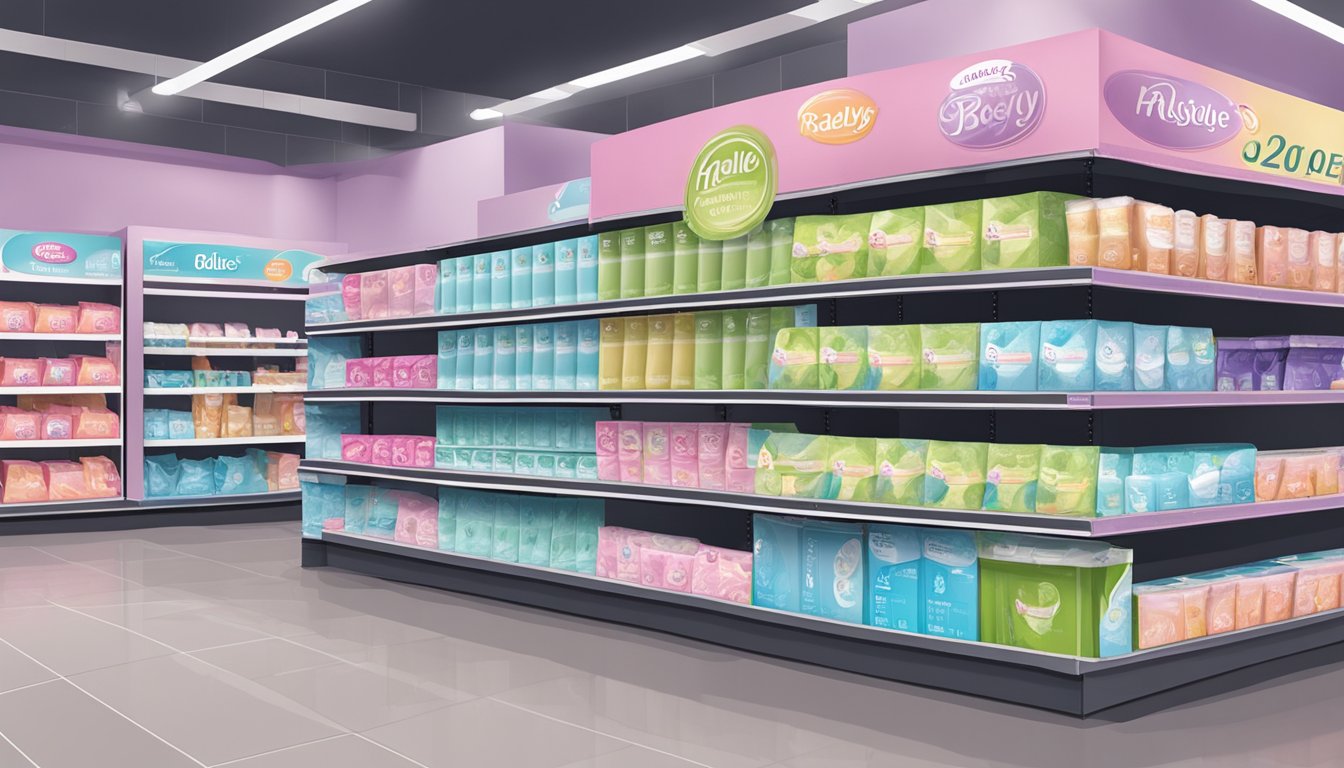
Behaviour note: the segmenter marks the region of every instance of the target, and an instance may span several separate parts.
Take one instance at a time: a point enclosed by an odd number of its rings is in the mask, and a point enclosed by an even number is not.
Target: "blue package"
[[[589,302],[598,300],[598,235],[590,235],[578,239],[577,243],[576,268],[577,302]]]
[[[487,311],[491,309],[491,298],[492,254],[486,253],[472,256],[472,311]]]
[[[438,549],[442,551],[455,551],[456,527],[456,505],[457,494],[461,493],[461,489],[442,487],[438,489]]]
[[[1154,391],[1166,389],[1166,360],[1167,340],[1169,327],[1164,325],[1145,325],[1135,323],[1133,327],[1134,352],[1134,390],[1139,391]]]
[[[455,280],[456,294],[455,309],[456,313],[462,313],[474,311],[474,271],[475,259],[472,255],[452,259],[456,275]]]
[[[554,389],[558,391],[572,391],[576,389],[577,364],[577,343],[578,323],[573,321],[553,323],[553,338],[554,350],[553,379]]]
[[[252,456],[237,457],[221,456],[216,458],[214,465],[214,492],[220,495],[229,495],[259,493],[265,493],[269,490],[265,476],[260,472],[256,462]]]
[[[600,342],[600,321],[595,319],[578,321],[578,340],[577,344],[575,389],[582,391],[593,391],[598,389]]]
[[[1248,445],[1235,445],[1229,447],[1220,470],[1219,504],[1236,504],[1251,503],[1255,501],[1255,481],[1256,447]]]
[[[369,517],[373,494],[373,488],[369,486],[353,485],[347,485],[345,491],[345,518],[343,530],[347,533],[356,534],[363,534]]]
[[[329,503],[332,497],[339,494],[343,509],[344,505],[344,486],[323,482],[300,481],[301,500],[301,536],[308,538],[320,538],[323,529]],[[146,479],[148,484],[149,476],[147,472]]]
[[[575,529],[575,568],[577,572],[591,575],[595,574],[596,567],[597,549],[599,541],[599,529],[605,525],[605,502],[601,499],[584,498],[578,500]]]
[[[1096,350],[1094,361],[1094,388],[1099,391],[1129,391],[1134,389],[1133,340],[1133,323],[1121,321],[1097,321],[1097,331]]]
[[[532,300],[531,305],[535,307],[555,305],[555,243],[548,243],[534,246],[532,252]]]
[[[474,357],[472,389],[479,391],[490,390],[493,384],[494,330],[490,328],[477,328],[474,332],[473,353]]]
[[[800,544],[803,526],[800,521],[756,513],[753,517],[753,605],[797,613],[800,609]]]
[[[208,457],[200,460],[182,460],[179,464],[180,472],[175,495],[180,496],[207,496],[214,495],[216,491],[215,480],[215,459]]]
[[[519,496],[514,494],[494,494],[494,517],[492,529],[492,550],[490,554],[491,559],[507,562],[519,562],[520,529]]]
[[[1125,514],[1140,514],[1155,511],[1157,507],[1157,487],[1155,475],[1146,474],[1132,474],[1124,480],[1125,506],[1124,510]]]
[[[555,304],[573,304],[577,299],[577,257],[578,241],[574,239],[560,241],[554,244],[555,252]]]
[[[387,539],[394,539],[398,510],[398,500],[396,492],[381,488],[374,488],[372,494],[365,529],[365,535]]]
[[[515,342],[516,334],[512,326],[494,328],[493,341],[492,389],[506,391],[514,389],[516,382],[516,363]]]
[[[1100,451],[1096,509],[1097,516],[1103,517],[1125,514],[1125,480],[1132,474],[1133,458],[1133,451],[1128,449],[1104,448]]]
[[[979,609],[978,552],[974,532],[931,529],[920,531],[923,554],[921,590],[924,611],[921,631],[926,634],[968,640],[979,640]]]
[[[446,330],[438,332],[437,374],[437,389],[454,389],[456,385],[456,365],[458,345],[458,330]]]
[[[554,506],[554,499],[544,496],[522,495],[519,502],[520,510],[519,563],[544,567],[549,567],[551,562],[550,547],[553,530]]]
[[[457,273],[455,259],[444,259],[439,262],[439,284],[437,312],[441,314],[451,314],[457,311],[457,296],[456,277]]]
[[[361,357],[360,340],[354,337],[332,336],[319,336],[309,339],[307,380],[309,389],[342,388],[346,386],[346,364],[348,360]]]
[[[359,403],[306,403],[305,408],[305,453],[307,458],[341,460],[341,435],[361,433]],[[194,436],[195,427],[190,414],[186,412],[184,423],[175,428],[170,419],[170,429],[190,430],[189,436]]]
[[[1162,511],[1189,508],[1189,473],[1174,471],[1159,474],[1155,476],[1156,501],[1158,511]]]
[[[866,553],[867,597],[867,608],[864,619],[866,624],[909,632],[921,632],[920,621],[922,615],[920,593],[922,558],[919,528],[899,525],[870,524],[868,528]]]
[[[475,386],[475,352],[474,347],[476,334],[474,330],[468,329],[457,332],[458,349],[456,357],[455,374],[456,384],[454,388],[458,390],[473,390]]]
[[[978,389],[984,391],[1032,391],[1037,388],[1038,370],[1038,355],[1041,345],[1041,323],[1033,321],[1015,322],[982,323],[980,336],[981,346]]]
[[[173,411],[167,411],[167,420],[168,438],[176,440],[181,439],[191,439],[195,437],[195,424],[189,411]],[[309,453],[313,458],[320,458],[331,452],[328,450],[319,450],[319,453]],[[337,456],[339,456],[339,450],[337,446]]]
[[[1094,355],[1097,338],[1097,324],[1095,320],[1044,321],[1041,326],[1041,344],[1039,362],[1038,388],[1042,391],[1091,391],[1094,387]]]
[[[180,473],[180,463],[175,453],[145,457],[144,462],[144,492],[147,497],[166,497],[175,495]]]
[[[578,511],[578,500],[571,498],[556,498],[553,505],[554,514],[552,524],[552,534],[550,550],[551,561],[549,567],[570,571],[577,571],[577,566],[575,548]]]
[[[513,248],[510,253],[511,265],[511,308],[526,308],[531,306],[532,298],[532,247],[527,247]]]
[[[504,250],[491,253],[490,309],[495,311],[506,310],[512,307],[511,295],[512,289],[511,266],[511,251]]]
[[[532,347],[533,351],[532,366],[532,390],[548,391],[555,389],[554,372],[555,359],[553,324],[546,323],[532,325]]]
[[[1221,468],[1225,460],[1226,450],[1221,446],[1197,446],[1190,449],[1192,467],[1187,477],[1188,489],[1188,507],[1193,508],[1212,506],[1219,504],[1221,474]]]
[[[1216,346],[1212,331],[1207,328],[1195,328],[1172,326],[1168,328],[1167,343],[1165,388],[1174,391],[1213,391],[1215,378]]]
[[[144,439],[149,440],[158,440],[169,439],[168,411],[161,409],[145,409],[144,414]]]
[[[520,391],[532,390],[532,370],[533,358],[532,327],[528,325],[519,325],[514,327],[515,339],[515,380],[513,389]]]

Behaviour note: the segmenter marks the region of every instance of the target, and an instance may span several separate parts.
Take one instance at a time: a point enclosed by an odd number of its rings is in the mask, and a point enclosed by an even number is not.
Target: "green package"
[[[770,310],[766,308],[746,310],[746,329],[744,375],[744,388],[754,390],[766,389],[768,385],[771,350],[770,323]]]
[[[819,388],[834,390],[857,390],[866,388],[868,381],[868,326],[828,326],[819,328],[818,367]]]
[[[1039,465],[1042,446],[1034,444],[1008,444],[990,443],[987,451],[986,482],[983,504],[984,510],[1021,513],[1030,513],[1035,511]]]
[[[771,432],[758,454],[755,481],[755,492],[760,495],[815,498],[822,498],[829,483],[828,463],[830,450],[829,436]]]
[[[698,390],[718,390],[723,388],[722,353],[723,330],[722,313],[718,311],[704,311],[694,313],[695,331],[694,381],[694,388]]]
[[[770,235],[770,258],[769,285],[784,285],[792,282],[790,271],[791,266],[794,226],[795,220],[790,218],[767,221],[764,225],[765,229]]]
[[[921,383],[922,351],[919,325],[904,325],[900,326],[868,326],[868,346],[869,380],[866,389],[888,391],[919,389]]]
[[[669,389],[671,385],[673,358],[674,328],[674,315],[650,315],[648,322],[645,381],[644,386],[648,389]]]
[[[1067,200],[1076,199],[1073,195],[1050,192],[1035,192],[982,200],[982,215],[983,237],[981,259],[983,269],[1011,269],[1068,265],[1068,239],[1064,208]]]
[[[979,200],[925,206],[925,233],[920,254],[920,273],[933,273],[975,271],[981,269],[981,205]]]
[[[696,342],[696,330],[695,315],[691,313],[678,313],[673,316],[673,338],[670,389],[694,389]]]
[[[613,300],[621,298],[621,245],[620,232],[614,231],[598,234],[598,300]]]
[[[933,441],[929,442],[924,484],[925,504],[932,507],[967,510],[981,510],[985,492],[985,479],[988,447],[988,443]]]
[[[673,283],[672,294],[686,294],[695,293],[699,289],[697,280],[700,239],[683,220],[672,224],[673,248]]]
[[[872,213],[837,216],[802,216],[795,220],[791,270],[792,282],[823,282],[867,276],[868,260],[867,246]]]
[[[831,478],[826,497],[830,499],[867,502],[874,500],[877,476],[876,459],[876,440],[872,438],[846,437],[833,436],[828,439],[830,444],[829,465]]]
[[[771,249],[772,235],[764,226],[759,226],[748,233],[745,266],[745,282],[744,287],[749,288],[763,287],[770,284]]]
[[[773,307],[769,308],[770,315],[769,342],[773,345],[779,331],[788,328],[792,328],[798,325],[795,321],[796,314],[793,308],[785,306],[786,307]]]
[[[614,390],[622,388],[622,378],[624,367],[625,323],[622,318],[609,317],[601,321],[599,332],[599,379],[598,384],[600,390]]]
[[[802,390],[814,390],[820,387],[818,358],[819,354],[819,328],[785,328],[780,330],[776,336],[768,374],[768,385],[770,389]]]
[[[978,384],[979,323],[974,323],[920,325],[919,330],[922,353],[920,388],[931,390],[975,390]]]
[[[674,248],[672,224],[651,225],[644,228],[644,279],[643,296],[657,296],[668,295],[673,292],[674,270]]]
[[[519,514],[520,522],[518,562],[522,564],[546,567],[550,566],[550,546],[552,531],[554,498],[544,496],[522,495],[519,501]]]
[[[721,290],[733,290],[745,287],[746,277],[748,236],[739,237],[723,241],[722,246]]]
[[[873,214],[869,232],[869,250],[868,277],[916,274],[920,272],[920,253],[924,238],[924,207],[914,207],[878,212]]]
[[[723,242],[714,240],[700,239],[697,254],[697,292],[709,292],[721,290],[722,286],[723,262]]]
[[[519,554],[520,521],[519,514],[519,496],[512,494],[495,494],[492,559],[508,562],[517,562]]]
[[[980,641],[1046,652],[1095,658],[1120,655],[1132,651],[1132,550],[1114,547],[1105,543],[995,532],[979,534],[980,622]]]
[[[643,297],[645,288],[645,240],[643,228],[632,228],[620,231],[620,298],[625,299]]]
[[[1039,513],[1064,516],[1094,517],[1096,513],[1097,482],[1101,449],[1097,446],[1060,446],[1046,445],[1041,448],[1040,473],[1035,510]]]
[[[873,498],[875,502],[908,506],[922,506],[924,497],[924,476],[926,469],[929,441],[916,439],[880,438],[875,441],[875,461],[877,468],[877,476],[874,483]]]
[[[746,310],[727,310],[722,312],[722,325],[721,366],[722,388],[728,390],[739,390],[745,388],[746,326],[747,314]]]

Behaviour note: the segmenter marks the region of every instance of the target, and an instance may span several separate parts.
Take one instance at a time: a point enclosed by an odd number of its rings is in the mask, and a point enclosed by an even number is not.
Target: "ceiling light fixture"
[[[477,108],[472,111],[469,116],[474,120],[480,121],[504,117],[503,113],[491,108]]]
[[[174,95],[214,77],[224,71],[277,45],[372,1],[370,0],[337,0],[262,35],[204,63],[182,74],[154,85],[152,91],[160,95]]]
[[[572,80],[570,83],[581,88],[592,88],[607,84],[695,58],[704,55],[703,51],[688,44],[674,49],[655,54]]]
[[[1344,27],[1287,0],[1251,0],[1255,3],[1263,7],[1310,29],[1339,43],[1344,44]]]

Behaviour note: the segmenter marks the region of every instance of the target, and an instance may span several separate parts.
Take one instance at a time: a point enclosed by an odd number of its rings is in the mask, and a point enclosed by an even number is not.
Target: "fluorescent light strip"
[[[592,88],[607,84],[695,58],[705,54],[702,50],[687,45],[681,47],[655,54],[582,77],[574,79],[570,83],[581,88]]]
[[[372,0],[337,0],[241,45],[196,67],[183,74],[153,86],[153,92],[160,95],[174,95],[205,81],[275,46],[368,3]]]
[[[1335,41],[1344,45],[1344,27],[1287,0],[1250,0],[1257,4]]]

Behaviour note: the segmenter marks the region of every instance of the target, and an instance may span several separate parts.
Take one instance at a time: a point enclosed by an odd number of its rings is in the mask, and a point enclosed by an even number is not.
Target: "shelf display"
[[[198,459],[182,459],[171,453],[146,457],[144,472],[145,481],[144,494],[148,498],[222,496],[260,494],[298,489],[298,468],[300,456],[296,454],[249,449],[243,456],[210,456]]]

